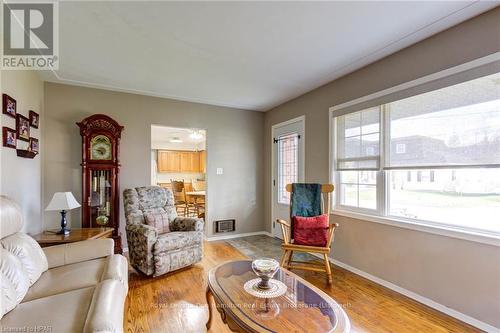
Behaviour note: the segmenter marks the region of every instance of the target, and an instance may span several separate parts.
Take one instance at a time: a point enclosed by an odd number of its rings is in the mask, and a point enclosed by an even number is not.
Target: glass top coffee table
[[[313,332],[317,333],[326,332],[350,332],[350,323],[348,317],[340,305],[329,296],[308,282],[288,270],[280,268],[273,278],[282,282],[288,287],[285,294],[276,298],[268,299],[261,299],[247,293],[243,286],[249,280],[257,278],[251,267],[251,260],[225,262],[209,271],[207,293],[206,293],[209,310],[209,318],[207,324],[207,330],[211,327],[212,315],[212,299],[222,319],[233,332]]]

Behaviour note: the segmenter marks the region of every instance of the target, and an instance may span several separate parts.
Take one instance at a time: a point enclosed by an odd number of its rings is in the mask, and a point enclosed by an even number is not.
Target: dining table
[[[200,191],[187,191],[186,194],[187,196],[191,196],[196,198],[200,198],[200,197],[204,198],[206,194],[206,191],[204,190]]]
[[[187,191],[185,196],[193,198],[194,203],[196,208],[196,212],[199,217],[200,215],[200,207],[204,210],[206,191],[204,190],[200,190],[202,191]]]

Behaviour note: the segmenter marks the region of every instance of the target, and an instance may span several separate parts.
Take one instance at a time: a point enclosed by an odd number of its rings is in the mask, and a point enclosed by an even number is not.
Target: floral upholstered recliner
[[[203,232],[204,224],[201,218],[178,217],[174,204],[174,198],[171,190],[156,186],[146,186],[124,190],[124,201],[126,221],[126,231],[129,253],[129,261],[133,267],[148,275],[158,276],[190,265],[201,261],[203,254]],[[152,215],[158,217],[166,223],[167,232],[157,227],[150,225],[149,220]]]

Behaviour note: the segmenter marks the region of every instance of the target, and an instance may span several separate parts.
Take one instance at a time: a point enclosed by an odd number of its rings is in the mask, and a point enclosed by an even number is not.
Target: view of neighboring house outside
[[[491,172],[477,172],[477,169],[449,169],[435,170],[423,169],[391,173],[391,186],[393,190],[414,190],[435,191],[466,195],[483,195],[500,194],[500,177],[492,178]],[[479,145],[474,145],[474,150],[466,146],[451,148],[442,140],[421,136],[413,136],[393,140],[392,147],[393,154],[400,155],[397,160],[403,163],[426,164],[440,160],[445,163],[449,160],[460,162],[464,155],[470,161],[480,160],[478,155],[491,154],[498,154],[496,145],[486,142]]]

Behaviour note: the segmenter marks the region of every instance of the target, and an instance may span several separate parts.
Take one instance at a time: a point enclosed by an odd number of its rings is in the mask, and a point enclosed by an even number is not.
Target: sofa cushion
[[[50,269],[42,274],[40,278],[28,291],[22,302],[24,302],[77,289],[93,286],[102,281],[108,279],[116,280],[123,284],[126,289],[128,289],[128,264],[127,260],[124,256],[116,254],[106,257],[57,267]]]
[[[151,226],[157,229],[159,234],[170,232],[169,223],[169,217],[166,212],[160,212],[156,213],[145,213],[144,215],[146,223],[146,224]]]
[[[4,249],[15,255],[22,263],[29,277],[30,285],[36,282],[42,273],[48,269],[48,265],[46,256],[39,244],[31,237],[26,234],[18,232],[5,238],[0,241]]]
[[[6,250],[2,248],[0,250],[0,272],[1,294],[1,301],[0,303],[2,316],[14,308],[18,304],[19,304],[26,294],[30,285],[28,275],[18,257]]]
[[[184,231],[182,232],[172,232],[163,234],[158,236],[157,241],[154,246],[153,252],[155,255],[162,252],[174,250],[201,244],[203,240],[203,236],[202,232],[198,231]]]
[[[3,195],[0,195],[0,238],[3,238],[20,231],[23,224],[23,220],[21,210],[18,204],[11,199]]]
[[[104,239],[91,239],[83,241],[52,246],[43,248],[45,254],[50,268],[65,265],[106,257],[114,253],[114,240],[110,238]]]
[[[23,300],[25,302],[77,289],[93,286],[100,282],[108,259],[106,258],[102,258],[98,259],[92,260],[57,267],[50,269],[43,273],[36,283],[31,287]]]
[[[82,332],[87,315],[91,302],[95,287],[88,287],[67,292],[30,301],[19,304],[16,309],[10,312],[3,317],[0,325],[0,332],[4,327],[6,332],[8,328],[18,327],[21,328],[40,328],[40,332],[44,329],[49,332]]]

